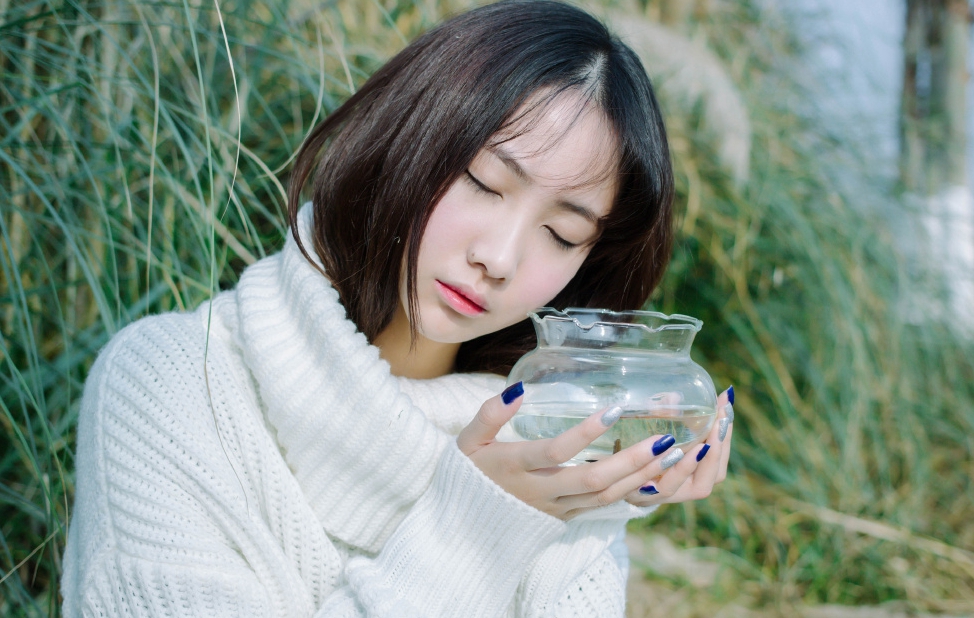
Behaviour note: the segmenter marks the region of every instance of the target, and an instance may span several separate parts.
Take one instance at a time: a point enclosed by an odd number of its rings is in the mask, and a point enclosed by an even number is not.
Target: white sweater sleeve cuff
[[[357,558],[348,561],[346,576],[356,598],[369,616],[428,616],[433,615],[496,616],[504,614],[511,606],[519,582],[537,554],[567,530],[564,523],[527,505],[504,491],[489,479],[452,443],[445,448],[430,486],[375,559]]]
[[[624,522],[645,517],[654,512],[659,507],[655,506],[643,507],[638,507],[624,501],[619,501],[604,507],[584,512],[572,520],[580,522],[585,521],[609,521]]]

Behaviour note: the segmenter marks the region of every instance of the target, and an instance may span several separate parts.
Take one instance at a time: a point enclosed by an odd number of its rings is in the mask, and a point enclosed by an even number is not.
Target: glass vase
[[[562,311],[546,307],[530,314],[537,333],[538,346],[517,362],[508,377],[508,385],[521,381],[524,387],[522,406],[509,424],[521,439],[532,440],[554,437],[579,423],[588,416],[612,406],[622,406],[624,413],[611,429],[571,460],[568,465],[595,461],[654,435],[673,434],[677,445],[685,449],[703,440],[710,430],[716,417],[717,398],[713,381],[704,369],[690,358],[690,347],[703,322],[690,316],[646,311],[615,312],[603,309],[570,308]]]

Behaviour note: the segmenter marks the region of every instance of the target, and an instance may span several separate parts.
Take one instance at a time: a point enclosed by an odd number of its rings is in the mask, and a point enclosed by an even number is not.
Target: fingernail
[[[602,416],[600,420],[604,426],[608,427],[614,424],[619,418],[623,414],[623,410],[620,406],[615,406],[606,411]]]
[[[647,485],[639,488],[639,493],[647,495],[655,495],[659,493],[657,489],[652,485]]]
[[[696,461],[699,462],[705,457],[710,449],[711,448],[709,444],[704,444],[703,448],[699,451],[696,457]]]
[[[653,455],[657,456],[666,451],[675,444],[675,439],[672,435],[668,434],[662,437],[653,444],[652,449]]]
[[[726,417],[719,421],[718,437],[721,442],[725,439],[730,423],[730,419]]]
[[[664,457],[661,461],[661,469],[665,470],[671,467],[681,460],[684,456],[682,449],[677,448]]]
[[[728,400],[730,404],[734,404],[735,399],[734,388],[732,384],[727,390]]]
[[[523,386],[523,382],[520,381],[506,388],[501,394],[502,400],[505,405],[509,405],[518,398],[523,395],[524,391]]]
[[[735,415],[732,403],[728,403],[725,407],[725,413],[728,420],[732,423],[734,420]]]

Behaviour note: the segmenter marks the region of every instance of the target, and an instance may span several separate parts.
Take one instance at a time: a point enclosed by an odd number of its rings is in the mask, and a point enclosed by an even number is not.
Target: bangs
[[[588,188],[616,178],[620,174],[621,162],[621,141],[614,125],[605,113],[595,95],[599,89],[596,79],[591,83],[569,84],[556,88],[544,88],[532,94],[502,125],[500,129],[485,144],[484,149],[496,152],[498,147],[526,134],[539,131],[546,135],[538,148],[521,155],[529,158],[542,155],[559,145],[582,118],[589,114],[596,114],[603,130],[598,133],[598,144],[593,144],[596,154],[595,158],[600,164],[572,177],[565,178],[557,177],[550,178],[564,184],[566,189],[573,190]]]

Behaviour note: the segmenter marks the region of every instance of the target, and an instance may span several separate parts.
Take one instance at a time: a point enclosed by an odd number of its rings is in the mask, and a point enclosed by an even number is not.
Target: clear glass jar
[[[572,308],[561,311],[546,307],[530,314],[537,332],[538,347],[525,355],[515,364],[507,380],[508,385],[523,381],[524,397],[520,409],[509,424],[520,438],[529,440],[553,437],[575,425],[591,414],[611,406],[622,406],[624,413],[611,429],[568,463],[572,465],[601,458],[656,434],[673,434],[678,446],[685,448],[703,440],[712,426],[717,412],[717,398],[713,381],[704,369],[690,358],[690,347],[703,322],[690,316],[646,311],[615,312],[603,309]]]

